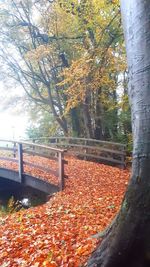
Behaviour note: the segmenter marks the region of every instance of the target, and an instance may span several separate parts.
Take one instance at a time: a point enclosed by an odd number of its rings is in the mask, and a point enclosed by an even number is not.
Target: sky
[[[26,111],[25,113],[23,107],[11,106],[9,103],[7,107],[7,102],[4,101],[7,100],[7,96],[8,90],[7,92],[5,86],[1,81],[0,83],[0,103],[1,101],[0,110],[0,139],[11,139],[15,140],[22,139],[26,137],[25,133],[28,123],[28,119],[29,121]],[[17,93],[17,89],[15,89],[15,95],[21,95],[20,91],[19,89]]]
[[[0,114],[0,126],[1,124],[0,131],[0,139],[7,139],[16,140],[27,137],[25,135],[25,131],[27,127],[27,117],[24,115],[23,114],[19,115],[15,115],[13,114],[9,111],[1,111]]]

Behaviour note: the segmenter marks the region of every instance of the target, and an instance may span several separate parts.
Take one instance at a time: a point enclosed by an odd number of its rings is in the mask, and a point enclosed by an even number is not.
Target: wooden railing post
[[[14,142],[13,147],[13,157],[16,158],[16,153],[17,149],[16,146],[16,142]]]
[[[18,143],[18,165],[19,177],[21,184],[23,181],[23,171],[24,173],[23,166],[23,153],[22,144],[20,143]]]
[[[63,156],[62,152],[58,152],[58,161],[59,175],[59,188],[61,192],[64,188],[64,165]]]
[[[125,151],[125,154],[123,155],[121,155],[122,164],[121,167],[122,169],[126,169],[126,155],[126,150],[124,146],[122,150],[124,153]]]
[[[85,153],[84,160],[87,160],[86,153],[87,155],[87,148],[85,148],[84,153]],[[87,146],[87,140],[85,140],[84,143],[85,146]]]
[[[35,155],[34,151],[35,153],[35,146],[32,147],[33,151],[33,157]],[[35,139],[33,139],[33,143],[35,143]]]

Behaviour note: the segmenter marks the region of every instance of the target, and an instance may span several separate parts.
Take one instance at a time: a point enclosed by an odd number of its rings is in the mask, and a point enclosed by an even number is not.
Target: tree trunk
[[[102,122],[101,118],[96,118],[95,123],[96,124],[94,132],[94,138],[98,140],[103,140],[102,124]]]
[[[102,122],[103,112],[103,108],[101,102],[100,97],[99,97],[101,93],[101,89],[102,88],[98,89],[98,93],[97,97],[98,99],[96,100],[95,115],[95,123],[94,138],[98,140],[103,140],[103,122],[102,124],[103,120]]]
[[[92,128],[91,117],[89,109],[89,102],[86,97],[84,104],[83,102],[82,106],[83,116],[85,130],[85,134],[87,138],[93,138],[93,132]]]
[[[107,232],[106,235],[101,244],[92,255],[88,262],[87,267],[146,267],[150,266],[150,0],[131,0],[133,1],[122,0],[122,11],[123,23],[125,34],[127,54],[129,73],[129,96],[131,105],[133,137],[134,142],[133,157],[132,176],[119,213],[113,224]]]
[[[72,128],[72,133],[74,137],[80,137],[81,133],[80,119],[79,115],[79,111],[77,107],[75,107],[71,109],[70,112],[71,116]]]
[[[93,132],[92,125],[91,114],[89,108],[90,110],[90,90],[87,90],[84,102],[82,104],[83,119],[84,123],[85,130],[85,134],[87,138],[93,138]],[[88,85],[89,79],[88,77],[87,81],[87,85]]]

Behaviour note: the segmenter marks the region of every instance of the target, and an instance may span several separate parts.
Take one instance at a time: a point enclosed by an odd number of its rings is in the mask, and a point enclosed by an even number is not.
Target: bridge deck
[[[0,147],[1,153],[0,158],[2,162],[0,170],[0,178],[3,178],[14,181],[24,186],[28,186],[48,194],[51,194],[60,190],[63,190],[64,186],[64,164],[66,163],[63,158],[64,150],[37,144],[17,141],[5,140],[0,140]],[[49,179],[46,181],[42,179],[36,177],[36,171],[26,172],[28,165],[28,169],[35,170],[37,169],[41,171],[45,171],[48,176],[55,176],[58,182],[57,185],[53,184]],[[45,166],[43,163],[43,159],[52,159],[55,161],[55,170],[49,166]],[[36,154],[41,161],[42,162],[36,162],[37,158]]]
[[[65,150],[63,149],[57,148],[57,146],[66,148],[71,150],[76,155],[85,159],[92,158],[96,159],[103,162],[120,165],[124,168],[125,166],[125,158],[126,154],[125,149],[125,145],[121,144],[90,139],[80,138],[58,137],[52,137],[50,138],[46,138],[47,145],[43,145],[35,143],[36,139],[32,142],[5,140],[0,140],[0,151],[1,149],[0,160],[5,162],[9,162],[11,164],[5,164],[1,166],[0,171],[0,177],[15,181],[25,186],[29,186],[49,194],[56,192],[64,189],[64,180],[65,176],[64,171],[64,166],[67,162],[63,158]],[[38,178],[36,174],[38,169],[47,173],[46,177],[53,176],[57,179],[57,185],[55,184],[53,179],[45,181],[45,180]],[[51,165],[51,160],[56,163]],[[44,141],[44,139],[40,139],[39,141]],[[28,173],[27,168],[31,170]],[[45,165],[43,160],[43,159],[45,160]]]

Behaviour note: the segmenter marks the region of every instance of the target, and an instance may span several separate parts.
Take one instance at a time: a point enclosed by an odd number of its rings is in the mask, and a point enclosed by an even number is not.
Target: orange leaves
[[[76,254],[80,256],[84,255],[85,256],[90,254],[91,250],[91,247],[88,243],[87,245],[78,247],[77,252],[76,250]]]
[[[66,186],[64,191],[56,194],[46,204],[7,216],[0,219],[0,266],[6,262],[11,267],[78,267],[84,264],[97,244],[97,239],[92,237],[97,233],[103,231],[113,218],[117,212],[119,208],[121,200],[127,184],[129,173],[120,169],[90,162],[82,161],[72,158],[68,158],[68,164],[65,168],[66,173],[69,177],[66,181]],[[52,179],[46,175],[43,179]],[[36,156],[36,161],[39,159]]]
[[[44,261],[43,266],[44,267],[58,267],[58,264],[57,266],[56,262],[52,261],[50,262],[48,261]]]
[[[25,161],[35,164],[39,163],[39,168],[32,167],[25,164],[24,165],[24,169],[25,173],[31,174],[31,175],[36,177],[50,182],[56,185],[58,185],[58,178],[55,176],[51,174],[47,171],[42,171],[44,170],[40,169],[40,166],[53,169],[55,171],[57,170],[58,166],[58,165],[56,161],[47,159],[42,157],[33,156],[29,156],[25,154],[24,153],[23,157]],[[0,167],[2,167],[15,170],[18,171],[18,163],[16,162],[7,161],[3,160],[0,160]]]

